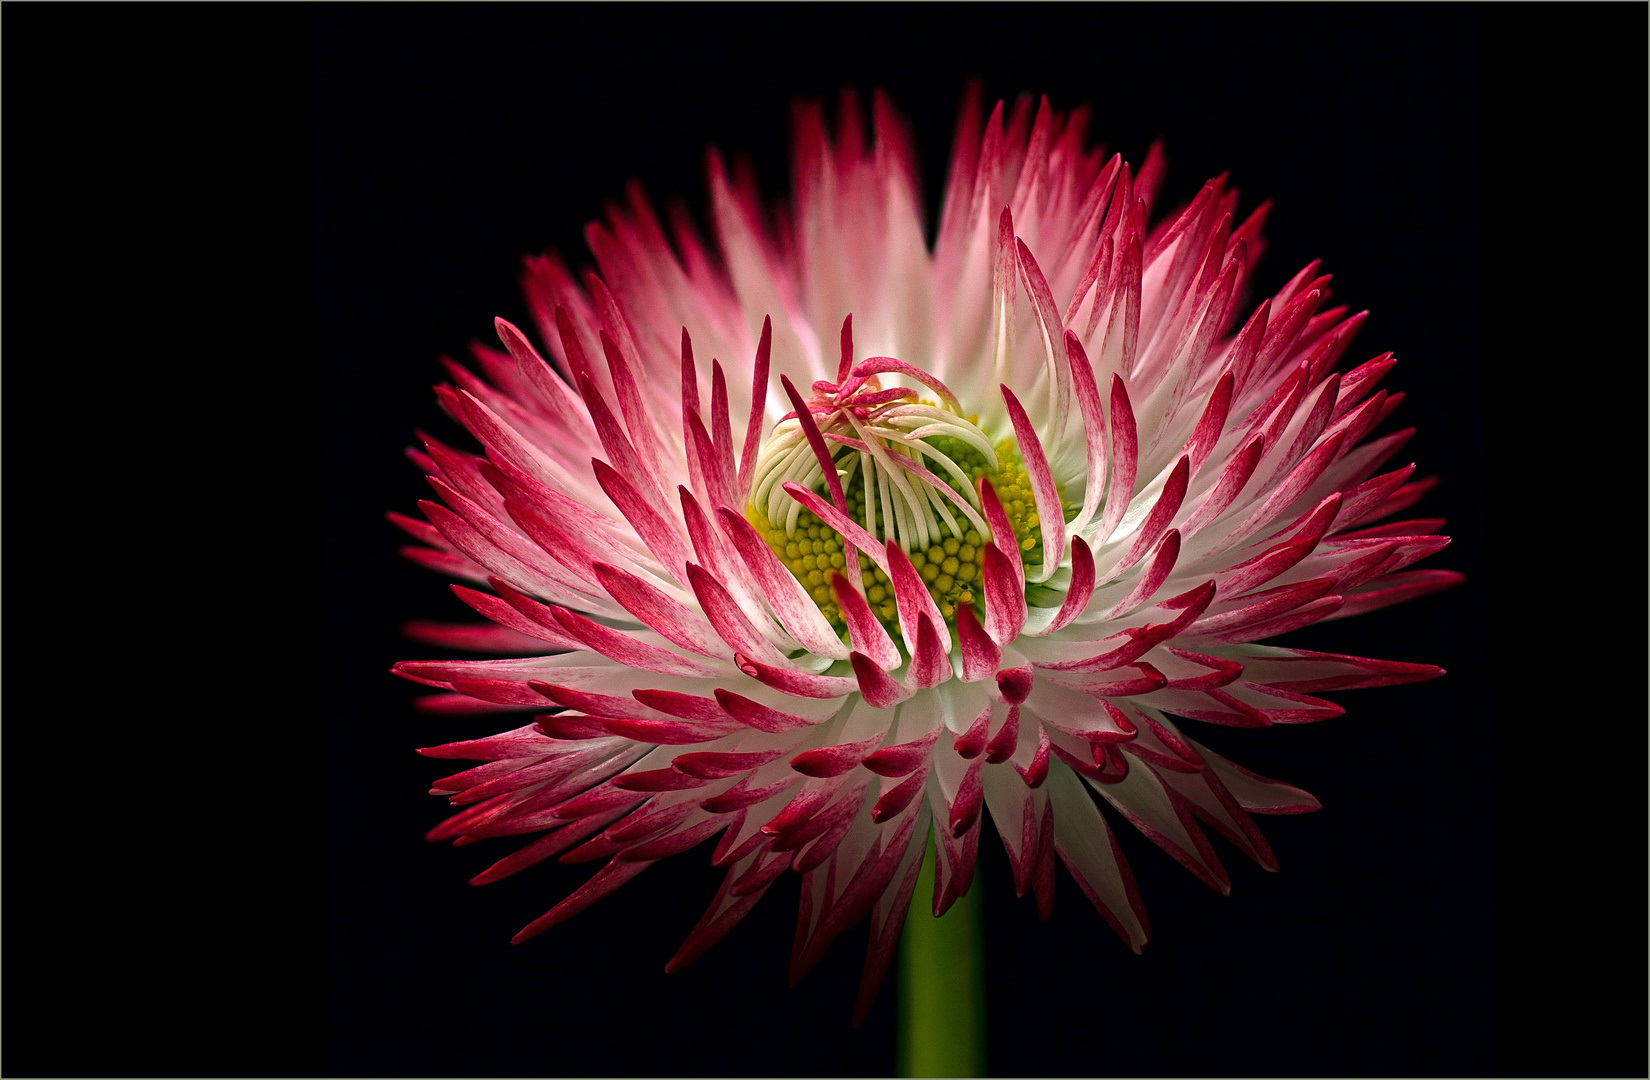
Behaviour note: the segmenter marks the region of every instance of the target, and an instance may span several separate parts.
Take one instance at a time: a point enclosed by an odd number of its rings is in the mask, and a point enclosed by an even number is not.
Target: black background
[[[1435,683],[1346,695],[1347,717],[1313,728],[1207,732],[1208,742],[1248,767],[1304,785],[1326,804],[1321,814],[1266,823],[1284,870],[1271,876],[1223,848],[1235,885],[1229,900],[1206,890],[1125,824],[1118,828],[1151,914],[1154,937],[1143,958],[1128,954],[1064,874],[1050,924],[1014,897],[999,842],[981,842],[987,911],[989,1061],[996,1074],[1445,1074],[1489,1071],[1495,1056],[1485,527],[1476,44],[1470,10],[1177,9],[847,8],[659,11],[321,9],[315,17],[318,257],[327,541],[329,762],[334,1068],[341,1073],[877,1074],[893,1069],[894,993],[890,982],[861,1031],[848,1025],[866,935],[849,933],[799,988],[784,987],[797,887],[787,878],[727,940],[678,976],[660,970],[717,887],[706,847],[665,862],[575,920],[519,948],[508,937],[588,877],[590,867],[545,865],[481,891],[463,882],[515,845],[433,850],[418,835],[448,812],[422,790],[445,769],[410,748],[490,732],[498,723],[420,718],[406,704],[420,690],[383,675],[391,661],[433,652],[395,639],[398,619],[468,614],[428,572],[397,561],[384,509],[409,510],[425,490],[399,452],[413,424],[463,438],[433,405],[437,352],[459,356],[472,335],[492,343],[493,315],[529,325],[513,282],[521,253],[552,246],[584,262],[581,228],[631,177],[702,212],[704,147],[750,152],[768,194],[786,192],[785,111],[793,94],[833,99],[840,86],[883,87],[915,123],[929,203],[938,201],[963,79],[982,75],[989,100],[1031,89],[1064,108],[1092,100],[1096,134],[1136,163],[1161,135],[1171,159],[1164,209],[1190,197],[1207,177],[1229,169],[1251,206],[1275,198],[1260,296],[1317,256],[1336,274],[1341,301],[1375,312],[1354,350],[1356,362],[1390,348],[1401,362],[1387,382],[1410,396],[1389,425],[1420,428],[1403,456],[1446,482],[1419,512],[1448,516],[1455,545],[1432,563],[1465,571],[1467,586],[1405,607],[1296,634],[1300,645],[1441,664],[1451,675]]]
[[[848,1027],[865,933],[847,934],[799,988],[784,988],[797,888],[783,880],[731,936],[678,976],[660,971],[719,880],[701,849],[668,860],[572,921],[519,948],[508,937],[580,883],[588,870],[551,864],[479,891],[464,881],[508,847],[433,848],[419,838],[445,811],[424,789],[444,769],[411,749],[482,731],[417,715],[389,663],[432,653],[397,637],[405,617],[466,618],[440,580],[399,560],[384,510],[409,510],[428,489],[401,454],[416,426],[461,439],[433,404],[437,359],[524,312],[513,282],[521,253],[554,246],[583,261],[581,230],[630,177],[703,213],[703,148],[750,152],[768,195],[783,196],[788,99],[883,86],[915,125],[929,206],[937,201],[962,82],[978,74],[990,99],[1027,90],[1097,107],[1093,133],[1136,163],[1154,137],[1168,140],[1167,209],[1228,169],[1250,206],[1274,198],[1262,290],[1322,257],[1343,302],[1374,312],[1350,358],[1397,353],[1387,386],[1410,395],[1388,426],[1420,429],[1402,455],[1445,482],[1415,513],[1448,516],[1455,544],[1427,564],[1466,572],[1462,589],[1294,635],[1296,645],[1443,664],[1445,679],[1338,696],[1348,715],[1318,726],[1198,733],[1239,763],[1306,787],[1326,804],[1319,814],[1261,821],[1283,867],[1270,876],[1216,840],[1235,890],[1220,899],[1126,826],[1117,829],[1154,924],[1145,956],[1128,954],[1063,874],[1051,923],[1012,897],[998,841],[983,840],[992,1071],[1060,1075],[1642,1075],[1645,1070],[1645,577],[1645,9],[1640,6],[693,7],[12,6],[5,6],[5,298],[10,720],[5,727],[5,1075],[884,1075],[892,1069],[892,981],[862,1030]]]

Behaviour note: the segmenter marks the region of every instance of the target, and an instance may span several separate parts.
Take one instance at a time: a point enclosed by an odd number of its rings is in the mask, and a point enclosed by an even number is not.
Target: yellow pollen
[[[765,507],[753,501],[746,509],[747,519],[816,603],[844,640],[848,640],[847,628],[829,582],[830,574],[846,567],[843,537],[813,514],[802,509],[789,532],[782,512],[779,521],[768,520]],[[1042,532],[1029,474],[1023,469],[1015,440],[1004,440],[994,447],[1001,466],[993,472],[979,450],[960,439],[940,436],[925,440],[959,465],[971,482],[985,476],[996,491],[1025,562],[1034,565],[1042,562]],[[960,514],[955,515],[959,531],[930,539],[926,547],[912,550],[909,557],[944,619],[954,628],[957,608],[968,604],[983,620],[983,605],[972,586],[980,577],[985,537]],[[888,577],[864,552],[857,553],[869,608],[903,650],[897,607]],[[866,513],[864,472],[856,468],[845,480],[844,492],[849,518],[863,524]],[[971,493],[954,477],[940,477],[966,499]],[[851,454],[837,460],[840,473]],[[814,487],[825,495],[823,478]]]

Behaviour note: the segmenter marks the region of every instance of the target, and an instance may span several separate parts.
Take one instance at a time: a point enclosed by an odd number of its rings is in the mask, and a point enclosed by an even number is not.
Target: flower
[[[421,503],[427,521],[390,515],[419,541],[410,558],[468,583],[453,591],[490,621],[485,627],[418,625],[414,636],[443,645],[542,655],[505,660],[402,662],[395,672],[444,692],[423,700],[435,712],[535,711],[525,726],[420,752],[483,763],[435,782],[460,810],[428,834],[435,841],[543,834],[473,879],[494,882],[545,859],[606,862],[593,878],[515,936],[521,942],[570,917],[660,859],[713,838],[727,878],[667,970],[683,967],[725,934],[787,869],[803,875],[793,983],[841,932],[869,915],[872,930],[857,1014],[867,1012],[897,942],[931,828],[936,844],[936,915],[970,887],[985,813],[1004,840],[1017,890],[1049,917],[1057,858],[1130,949],[1147,942],[1147,915],[1093,792],[1212,888],[1230,889],[1200,822],[1270,870],[1276,861],[1250,816],[1317,809],[1307,792],[1247,771],[1201,745],[1172,717],[1245,728],[1328,719],[1343,711],[1315,693],[1435,678],[1441,668],[1251,644],[1314,622],[1376,609],[1457,583],[1453,572],[1404,569],[1447,544],[1435,519],[1373,524],[1417,502],[1432,484],[1384,467],[1411,432],[1365,440],[1402,399],[1377,388],[1392,355],[1336,371],[1364,317],[1334,306],[1315,262],[1240,321],[1268,205],[1234,225],[1237,192],[1218,176],[1181,211],[1148,225],[1165,161],[1155,146],[1138,172],[1086,142],[1088,112],[997,105],[986,121],[973,91],[965,101],[933,254],[925,247],[910,137],[879,94],[868,146],[857,102],[846,98],[833,139],[818,105],[795,110],[793,205],[766,208],[748,171],[709,157],[714,246],[678,211],[663,226],[637,187],[586,234],[601,272],[576,279],[554,255],[526,260],[523,287],[550,361],[510,322],[496,321],[505,351],[474,347],[479,376],[453,363],[440,403],[485,449],[480,457],[427,438],[414,456],[442,500]]]

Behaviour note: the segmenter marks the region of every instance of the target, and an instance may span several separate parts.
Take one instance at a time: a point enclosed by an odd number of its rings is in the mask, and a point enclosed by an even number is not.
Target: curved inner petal
[[[1001,541],[1015,546],[1026,564],[1044,563],[1042,528],[1032,481],[1015,438],[993,440],[979,427],[979,416],[958,413],[948,390],[939,394],[944,404],[914,400],[916,391],[883,388],[876,377],[855,376],[839,384],[817,381],[807,407],[825,440],[846,500],[847,515],[875,539],[895,542],[909,557],[943,617],[954,630],[957,609],[969,605],[983,619],[986,599],[980,586],[984,546],[996,539],[982,512],[976,484],[983,478],[995,490],[1013,533]],[[846,641],[849,627],[832,588],[831,575],[846,568],[847,546],[840,534],[784,491],[784,483],[796,483],[824,495],[829,484],[794,415],[777,424],[757,455],[756,478],[745,515]],[[869,556],[858,553],[866,603],[894,640],[901,641],[899,613],[891,583]],[[1031,606],[1059,607],[1064,592],[1041,584],[1026,589]]]

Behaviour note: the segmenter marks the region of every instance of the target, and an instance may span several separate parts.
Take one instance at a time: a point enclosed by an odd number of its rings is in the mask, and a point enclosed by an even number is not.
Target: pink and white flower
[[[1370,611],[1455,584],[1459,574],[1406,568],[1448,544],[1433,519],[1377,524],[1426,494],[1411,465],[1381,472],[1411,432],[1367,439],[1403,397],[1375,388],[1394,363],[1390,353],[1338,371],[1364,316],[1333,306],[1316,262],[1242,318],[1267,205],[1236,221],[1237,192],[1216,177],[1182,210],[1149,224],[1165,161],[1155,148],[1138,172],[1087,143],[1087,110],[964,105],[934,251],[925,246],[910,137],[879,94],[868,143],[858,106],[846,101],[833,138],[817,105],[796,108],[791,206],[765,206],[749,173],[710,157],[712,245],[679,213],[662,224],[638,189],[586,233],[601,272],[578,281],[555,256],[526,260],[525,290],[548,361],[519,328],[497,320],[504,351],[475,347],[476,375],[453,363],[440,403],[485,449],[481,457],[427,439],[413,455],[441,499],[421,504],[427,521],[391,516],[424,545],[405,549],[414,560],[465,582],[453,591],[491,622],[482,627],[420,627],[417,637],[449,646],[544,654],[525,659],[402,662],[396,673],[443,691],[423,701],[435,712],[536,711],[525,727],[420,752],[483,763],[435,783],[461,810],[428,834],[435,841],[543,834],[473,879],[493,882],[545,859],[606,862],[586,884],[517,934],[519,942],[561,922],[663,858],[713,838],[727,878],[668,970],[687,964],[727,932],[787,869],[804,877],[791,978],[800,978],[838,934],[868,915],[872,927],[858,1014],[868,1009],[897,942],[931,828],[936,842],[936,914],[970,887],[984,813],[1002,836],[1017,888],[1049,916],[1057,858],[1130,949],[1144,946],[1149,928],[1134,882],[1092,791],[1213,889],[1230,888],[1202,824],[1270,870],[1276,863],[1251,816],[1316,810],[1306,791],[1249,772],[1200,745],[1179,718],[1243,728],[1323,720],[1343,711],[1316,693],[1434,678],[1440,668],[1252,644],[1317,621]]]

